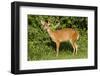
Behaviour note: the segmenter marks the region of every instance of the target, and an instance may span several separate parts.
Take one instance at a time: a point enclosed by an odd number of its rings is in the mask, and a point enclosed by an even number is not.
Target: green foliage
[[[49,20],[51,24],[51,26],[50,24],[51,28],[56,29],[57,29],[57,28],[53,28],[58,24],[56,23],[60,23],[60,26],[58,28],[63,28],[67,27],[74,28],[78,28],[83,30],[83,29],[87,30],[87,19],[89,18],[85,17],[81,17],[69,16],[40,16],[28,15],[28,23],[29,25],[37,28],[41,26],[41,25],[40,21],[43,20]]]
[[[88,41],[87,36],[87,19],[89,18],[85,17],[81,17],[69,16],[46,16],[36,15],[38,16],[34,15],[28,15],[28,60],[43,60],[58,59],[70,59],[83,58],[87,58],[87,47],[88,49],[87,44],[88,46],[87,41],[88,43],[87,39]],[[73,51],[72,47],[69,42],[67,42],[61,43],[59,56],[58,57],[54,56],[56,55],[55,48],[55,43],[51,41],[51,40],[47,32],[45,31],[47,30],[43,30],[43,26],[42,28],[40,21],[43,20],[49,20],[51,24],[50,23],[50,28],[53,30],[66,28],[70,27],[71,28],[77,29],[79,31],[80,35],[79,41],[77,42],[79,46],[78,50],[78,54],[77,56],[73,56],[72,53],[72,49]],[[57,26],[58,23],[59,23],[61,24]]]

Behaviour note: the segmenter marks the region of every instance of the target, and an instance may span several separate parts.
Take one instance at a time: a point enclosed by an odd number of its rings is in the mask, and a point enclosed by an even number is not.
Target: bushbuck
[[[54,31],[50,29],[52,28],[48,27],[50,26],[50,22],[47,20],[45,21],[41,20],[41,23],[44,29],[47,30],[48,33],[52,40],[53,41],[56,43],[56,53],[57,51],[56,56],[58,56],[59,52],[60,43],[62,42],[69,41],[71,44],[73,48],[73,55],[76,54],[77,54],[77,49],[78,47],[76,43],[79,38],[79,32],[74,29],[70,28],[66,28]]]

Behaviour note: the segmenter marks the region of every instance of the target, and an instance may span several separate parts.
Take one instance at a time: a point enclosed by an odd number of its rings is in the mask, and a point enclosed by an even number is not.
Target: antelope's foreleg
[[[56,42],[56,49],[57,53],[56,56],[58,56],[59,52],[59,50],[60,42]]]

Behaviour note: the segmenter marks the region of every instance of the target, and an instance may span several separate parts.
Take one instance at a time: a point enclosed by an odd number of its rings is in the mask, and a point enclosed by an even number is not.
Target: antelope
[[[70,28],[66,28],[54,31],[52,31],[50,27],[48,26],[50,26],[50,22],[48,20],[46,21],[41,20],[41,23],[43,27],[48,33],[52,40],[52,41],[56,43],[56,56],[58,56],[59,52],[60,43],[62,42],[69,41],[71,44],[73,48],[73,56],[75,54],[76,55],[77,54],[77,50],[78,46],[76,43],[79,38],[79,32],[74,29]]]

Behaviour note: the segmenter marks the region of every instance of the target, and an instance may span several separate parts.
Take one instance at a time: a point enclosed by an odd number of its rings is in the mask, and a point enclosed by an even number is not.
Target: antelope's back
[[[54,33],[54,35],[56,40],[61,42],[62,41],[66,41],[72,39],[73,40],[77,40],[79,37],[79,32],[71,28],[64,28],[66,29],[56,30]]]

